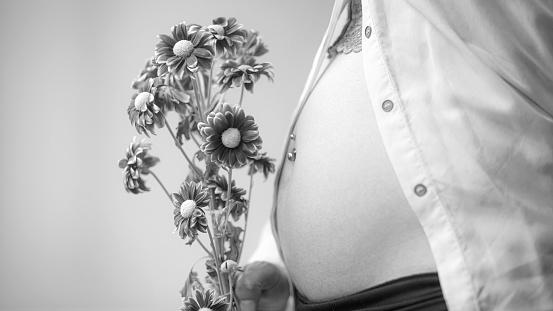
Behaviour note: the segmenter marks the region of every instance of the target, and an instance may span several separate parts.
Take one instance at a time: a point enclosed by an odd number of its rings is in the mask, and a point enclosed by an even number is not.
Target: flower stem
[[[225,234],[229,216],[230,216],[230,204],[232,185],[232,167],[229,167],[228,174],[228,185],[227,190],[226,209],[227,209],[225,218],[224,223],[223,230],[223,234]]]
[[[232,283],[232,277],[230,273],[229,273],[228,277],[229,285],[230,304],[230,307],[232,311],[232,309],[234,295]]]
[[[156,180],[162,188],[171,202],[172,204],[173,200],[170,194],[165,187],[161,181],[158,177],[153,171],[149,170],[149,172]]]
[[[207,92],[206,103],[206,107],[210,107],[209,106],[211,102],[211,96],[212,80],[213,68],[213,64],[210,69],[210,70],[208,78],[209,79],[208,82]]]
[[[213,257],[215,261],[216,268],[219,284],[219,289],[221,294],[225,293],[224,292],[223,289],[223,285],[220,268],[221,264],[219,256],[216,248],[215,248],[213,236],[209,227],[210,226],[207,226],[208,236],[209,234],[210,243],[214,253]]]
[[[229,167],[228,172],[228,183],[227,192],[226,207],[227,211],[225,216],[223,230],[222,237],[224,238],[226,231],[228,220],[230,213],[230,204],[231,192],[232,186],[231,188],[232,182],[232,167]],[[224,288],[225,292],[227,291],[226,287],[226,283],[222,283]],[[232,287],[228,288],[228,294],[229,293],[231,293],[232,289]],[[232,299],[232,294],[230,295],[231,299]]]
[[[245,88],[244,84],[245,85],[243,82],[241,89],[241,93],[239,103],[240,108],[242,106],[242,102]]]
[[[247,228],[249,211],[250,211],[251,202],[251,198],[253,186],[253,178],[254,174],[252,169],[251,171],[248,196],[248,204],[245,215],[244,216],[245,220],[244,227],[243,236],[243,240],[245,240]],[[240,244],[240,248],[238,254],[237,261],[235,262],[239,263],[242,253],[244,242],[244,241]]]
[[[197,71],[195,74],[194,72],[194,79],[192,79],[193,83],[193,87],[196,98],[198,109],[200,116],[200,122],[204,122],[204,117],[202,108],[203,102],[203,100],[201,96],[201,91],[199,83],[199,76]]]
[[[219,255],[224,253],[224,235],[219,233],[218,230],[218,225],[213,212],[211,216],[212,225],[214,229],[214,233],[216,238],[216,243]],[[210,194],[212,199],[210,201],[212,211],[216,211],[215,195],[214,191],[211,187],[210,190]],[[224,259],[221,255],[221,261]]]
[[[190,133],[190,135],[192,139],[198,147],[199,148],[201,148],[201,146],[195,137],[193,133]]]
[[[176,145],[184,156],[187,161],[192,168],[200,179],[202,179],[203,175],[202,174],[198,169],[192,162],[185,152],[184,150],[178,141],[169,124],[167,120],[164,115],[163,115],[165,122],[165,126],[166,126]]]
[[[207,110],[206,114],[208,114],[217,108],[217,106],[223,103],[225,98],[226,92],[222,92],[224,93],[219,93],[219,97],[218,101],[212,103],[207,106],[209,106]]]

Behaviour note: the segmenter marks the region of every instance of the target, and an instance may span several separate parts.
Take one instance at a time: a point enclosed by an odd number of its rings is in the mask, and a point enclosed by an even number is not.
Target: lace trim
[[[337,53],[341,53],[348,54],[352,52],[359,53],[362,49],[362,7],[361,0],[351,0],[349,7],[349,19],[347,28],[331,47],[330,47],[328,51],[330,55],[328,56],[332,56]]]

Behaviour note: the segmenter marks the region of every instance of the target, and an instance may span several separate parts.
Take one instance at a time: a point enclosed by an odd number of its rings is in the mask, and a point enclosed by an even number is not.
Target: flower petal
[[[221,150],[221,152],[217,155],[217,159],[219,162],[226,163],[228,158],[229,158],[230,149],[225,147],[224,146]]]
[[[179,194],[177,193],[173,193],[172,195],[173,205],[174,203],[175,207],[180,208],[183,202],[184,202],[184,198]]]
[[[204,48],[195,48],[193,52],[193,54],[199,57],[210,59],[214,57],[213,56],[210,52],[210,51]]]
[[[217,134],[213,134],[215,135],[211,135],[206,138],[206,142],[212,143],[210,142],[220,142],[221,140],[221,135]]]
[[[236,154],[237,159],[241,166],[246,164],[247,163],[247,159],[246,154],[241,151],[242,150],[238,150],[237,149]]]
[[[161,64],[158,68],[158,76],[161,76],[167,73],[168,73],[168,66],[165,64]]]
[[[161,34],[157,37],[166,43],[170,46],[174,46],[177,42],[175,39],[169,36],[164,34]]]
[[[236,153],[234,149],[229,149],[229,153],[227,159],[229,166],[234,167],[236,167],[237,161]]]
[[[220,140],[209,143],[205,146],[204,151],[205,152],[209,154],[215,153],[216,150],[222,146],[224,146],[221,142]]]
[[[158,56],[156,60],[159,63],[165,63],[168,59],[170,56],[167,54],[162,54]]]
[[[199,30],[199,31],[191,35],[191,42],[194,47],[201,47],[199,44],[202,38],[205,33],[203,30]]]
[[[225,112],[225,114],[224,115],[228,123],[229,127],[230,128],[235,127],[234,124],[234,114],[230,112]]]
[[[198,57],[200,58],[197,58],[199,67],[200,67],[206,70],[210,70],[211,68],[212,63],[211,59],[202,58]]]
[[[203,131],[202,129],[204,135],[207,136],[215,135],[216,133],[215,129],[214,129],[211,127],[205,127],[204,129],[203,127]]]
[[[241,127],[241,126],[245,121],[246,117],[245,113],[243,109],[239,109],[237,113],[236,113],[234,118],[235,122],[234,123],[235,127]]]
[[[170,45],[164,41],[158,41],[156,44],[155,49],[157,50],[165,48],[170,48],[172,51],[173,46]]]
[[[227,120],[222,113],[217,113],[217,114],[213,121],[214,123],[215,128],[219,134],[219,132],[221,133],[225,130],[229,128],[229,125]]]
[[[176,34],[175,38],[177,42],[183,40],[187,40],[188,38],[187,32],[186,23],[182,23],[176,26]]]
[[[186,61],[187,67],[191,69],[197,67],[198,60],[196,56],[193,54],[186,59]]]
[[[176,56],[172,56],[172,57],[166,59],[166,62],[168,66],[175,66],[178,62],[184,60],[180,57]]]
[[[241,132],[241,135],[242,141],[247,142],[249,142],[257,139],[259,135],[259,133],[258,131],[248,130],[247,131]]]

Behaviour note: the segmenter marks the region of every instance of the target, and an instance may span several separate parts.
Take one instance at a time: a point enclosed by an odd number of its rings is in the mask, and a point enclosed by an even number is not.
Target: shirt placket
[[[428,238],[436,263],[444,296],[448,305],[449,310],[479,310],[474,302],[469,275],[466,269],[460,245],[447,213],[434,188],[423,158],[413,134],[395,84],[386,62],[386,55],[381,43],[380,32],[378,18],[393,18],[393,16],[384,16],[385,12],[371,10],[374,6],[373,1],[363,0],[363,32],[364,36],[362,45],[363,63],[367,87],[382,140],[403,192],[410,206],[417,216]]]

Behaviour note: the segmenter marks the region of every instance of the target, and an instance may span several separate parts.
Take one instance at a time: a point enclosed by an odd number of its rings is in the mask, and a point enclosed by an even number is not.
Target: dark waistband
[[[384,283],[345,297],[324,302],[311,302],[295,289],[295,295],[296,311],[423,311],[447,311],[447,307],[442,293],[437,273],[426,273],[401,278]]]

